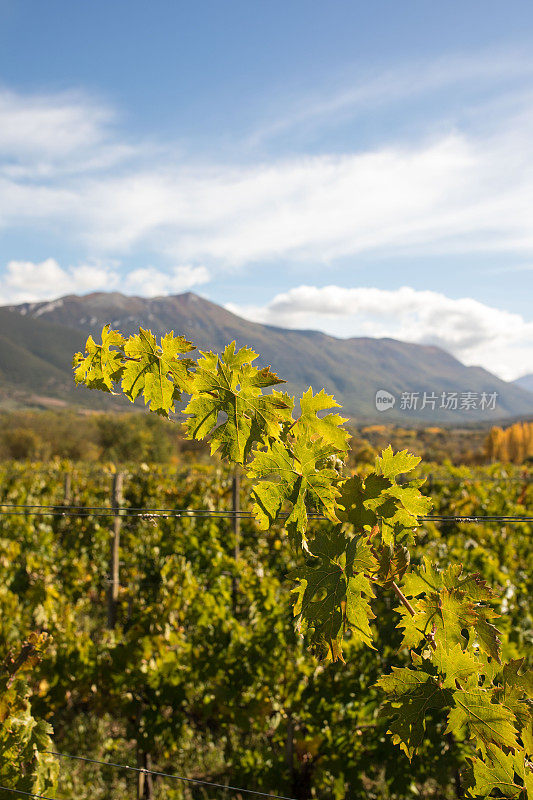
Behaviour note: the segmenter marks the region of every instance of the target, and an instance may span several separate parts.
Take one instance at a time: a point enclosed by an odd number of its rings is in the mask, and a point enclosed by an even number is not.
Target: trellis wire
[[[88,506],[32,505],[0,503],[0,515],[45,516],[106,517],[120,516],[124,518],[225,518],[232,519],[236,517],[243,519],[254,519],[253,513],[244,511],[237,512],[229,510],[224,511],[205,509],[179,509],[123,507],[113,508],[102,506]],[[529,516],[497,515],[427,515],[418,517],[419,522],[443,521],[473,523],[494,522],[513,522],[520,523],[533,521],[533,517]],[[307,515],[309,519],[327,521],[327,517],[317,512],[308,511]],[[291,512],[284,512],[279,515],[279,519],[286,519]]]
[[[112,768],[126,770],[131,772],[154,775],[159,777],[163,777],[189,783],[217,788],[227,791],[238,792],[276,800],[296,800],[293,798],[239,787],[196,779],[165,772],[106,761],[52,751],[45,751],[47,754],[62,758],[66,758],[100,765]]]
[[[14,789],[9,787],[7,787],[0,785],[0,790],[15,793],[26,796],[34,798],[41,798],[41,800],[59,800],[59,798],[54,798],[47,795],[33,793],[18,789]]]

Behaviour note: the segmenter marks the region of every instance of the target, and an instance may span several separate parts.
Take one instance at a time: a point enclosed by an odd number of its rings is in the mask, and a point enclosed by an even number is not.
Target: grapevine
[[[52,727],[42,719],[35,718],[32,712],[29,689],[24,675],[29,672],[39,660],[42,652],[46,647],[46,635],[31,634],[23,644],[18,652],[10,652],[0,667],[0,784],[27,792],[45,792],[55,787],[59,768],[57,761],[48,752],[51,748]],[[3,800],[11,796],[0,789],[0,796]]]
[[[101,345],[88,338],[86,353],[74,356],[75,381],[90,388],[110,392],[122,391],[132,402],[141,394],[151,411],[168,417],[184,394],[188,394],[185,429],[189,438],[206,439],[224,460],[244,466],[252,483],[253,511],[260,526],[265,529],[279,521],[284,510],[290,512],[284,524],[293,547],[304,549],[305,562],[291,573],[296,584],[294,610],[298,629],[307,632],[317,655],[332,662],[344,662],[346,639],[374,647],[372,606],[377,591],[392,591],[400,603],[396,608],[404,646],[411,650],[411,665],[381,676],[376,683],[386,695],[382,710],[395,744],[411,759],[423,741],[433,710],[443,711],[447,719],[446,733],[470,744],[462,779],[466,797],[486,797],[496,791],[500,797],[523,798],[533,789],[530,761],[533,751],[531,692],[533,677],[521,658],[502,664],[499,632],[496,625],[492,591],[477,574],[464,574],[460,564],[438,570],[428,558],[421,567],[411,568],[409,547],[414,540],[418,517],[427,513],[430,501],[420,492],[423,479],[404,480],[421,460],[405,451],[394,454],[389,446],[377,459],[374,470],[364,477],[345,475],[344,465],[349,444],[344,419],[336,413],[320,414],[339,405],[323,391],[314,395],[310,388],[299,401],[296,416],[294,399],[276,388],[284,382],[268,367],[255,368],[256,352],[230,344],[221,355],[203,352],[197,362],[189,358],[194,345],[170,332],[158,343],[149,330],[128,339],[104,326]],[[333,523],[310,536],[308,512],[324,514]]]

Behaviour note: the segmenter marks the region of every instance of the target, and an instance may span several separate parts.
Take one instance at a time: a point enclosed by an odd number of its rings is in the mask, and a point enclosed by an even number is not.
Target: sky
[[[322,330],[336,336],[385,336],[442,346],[466,364],[478,364],[509,380],[533,371],[533,9],[531,2],[441,2],[270,0],[122,1],[0,0],[0,305],[106,290],[149,296],[193,291],[250,319],[274,325]]]

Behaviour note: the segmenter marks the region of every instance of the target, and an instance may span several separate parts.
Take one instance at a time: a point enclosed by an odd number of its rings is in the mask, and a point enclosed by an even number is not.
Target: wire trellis
[[[198,779],[146,768],[138,767],[106,761],[52,751],[45,751],[48,755],[53,755],[60,758],[65,758],[99,765],[111,768],[123,770],[136,773],[147,774],[188,783],[210,787],[228,791],[257,796],[274,800],[294,800],[294,798],[245,788]]]
[[[37,794],[18,789],[7,787],[0,785],[0,790],[34,798],[39,798],[42,800],[59,800],[59,798],[55,798],[48,796],[50,795]]]
[[[209,509],[184,509],[124,507],[57,505],[33,505],[0,503],[0,515],[47,516],[102,517],[141,518],[145,519],[158,518],[201,518],[254,519],[254,514],[249,511],[215,510]],[[426,515],[418,517],[419,522],[461,522],[468,523],[501,522],[525,523],[533,521],[533,516],[499,515]],[[328,521],[326,516],[314,511],[307,511],[308,519]],[[279,515],[279,519],[286,519],[291,512],[284,512]]]

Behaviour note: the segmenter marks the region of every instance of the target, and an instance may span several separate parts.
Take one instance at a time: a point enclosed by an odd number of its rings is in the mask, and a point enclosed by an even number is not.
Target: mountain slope
[[[6,308],[0,308],[0,406],[23,405],[57,405],[53,401],[64,403],[74,403],[94,408],[110,407],[113,398],[97,397],[95,392],[81,391],[73,384],[71,366],[73,353],[84,346],[86,336],[84,332],[48,321],[21,315]]]
[[[513,382],[514,385],[529,392],[533,392],[533,372],[520,377]]]
[[[300,392],[311,385],[316,389],[326,387],[344,406],[347,413],[360,419],[403,420],[420,419],[455,422],[525,415],[533,413],[533,399],[524,389],[502,381],[482,368],[465,366],[441,348],[405,343],[390,339],[354,338],[338,339],[319,332],[290,330],[254,323],[243,319],[215,304],[191,293],[150,299],[127,297],[118,293],[94,293],[83,297],[69,296],[49,303],[27,304],[1,309],[2,314],[18,318],[18,326],[48,323],[74,330],[99,334],[103,325],[109,322],[124,333],[134,333],[140,325],[158,334],[170,330],[186,335],[201,349],[219,350],[235,338],[238,345],[250,345],[261,354],[261,363],[270,364],[280,376],[289,378],[288,391]],[[441,392],[498,393],[495,411],[466,411],[439,409]],[[53,366],[69,371],[72,352],[79,347],[80,335],[75,340],[70,333],[57,350],[53,346]],[[380,388],[396,396],[396,406],[386,412],[376,412],[375,395]],[[401,392],[420,392],[419,408],[409,411],[400,409]],[[439,397],[435,408],[419,409],[424,391]],[[32,355],[42,358],[42,353],[30,348]]]

